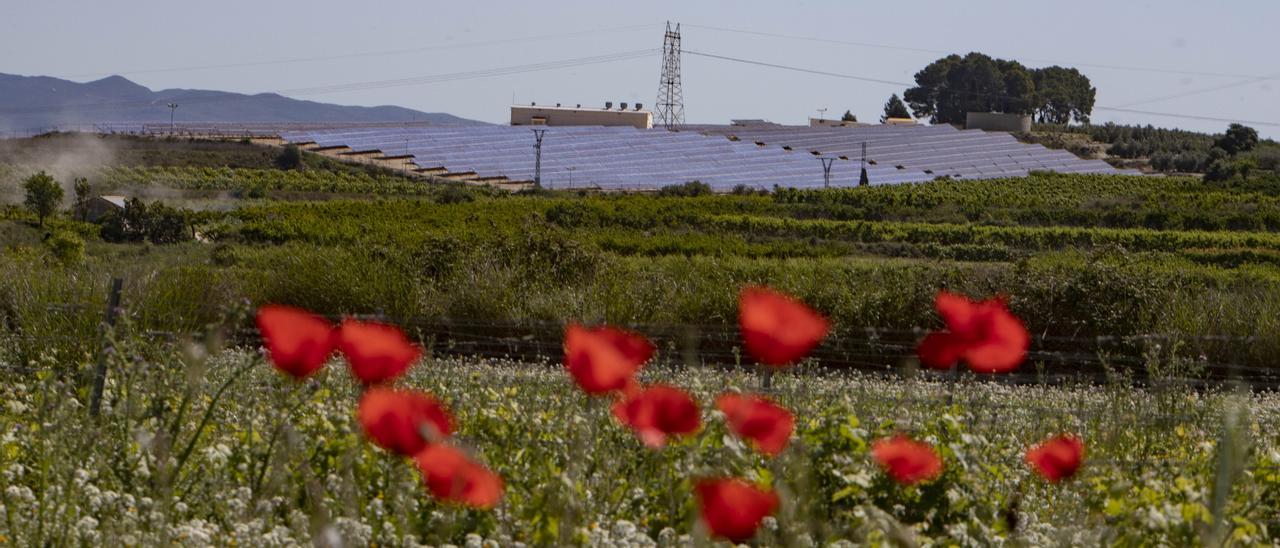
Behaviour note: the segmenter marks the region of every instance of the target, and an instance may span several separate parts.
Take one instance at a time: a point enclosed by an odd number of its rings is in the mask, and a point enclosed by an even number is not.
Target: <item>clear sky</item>
[[[64,77],[82,82],[117,73],[153,89],[179,87],[248,92],[298,90],[285,95],[359,106],[389,104],[504,123],[510,102],[602,104],[606,100],[653,104],[658,89],[663,21],[682,22],[684,49],[895,82],[910,82],[915,72],[944,53],[978,51],[1035,66],[1058,64],[1080,68],[1098,87],[1097,106],[1187,115],[1183,118],[1098,109],[1094,122],[1115,121],[1219,132],[1228,122],[1194,117],[1252,122],[1264,136],[1280,137],[1280,79],[1279,40],[1280,2],[1265,0],[1058,1],[1010,0],[871,2],[828,0],[607,2],[579,0],[516,2],[396,0],[382,2],[230,0],[207,2],[141,0],[8,0],[0,21],[0,72]],[[732,118],[763,118],[782,123],[801,123],[824,107],[831,118],[850,108],[864,122],[877,119],[886,98],[903,87],[784,71],[685,54],[682,62],[687,122],[723,123]],[[574,59],[647,49],[654,53],[626,60],[540,71],[402,85],[382,84],[322,93],[317,87],[406,79]]]

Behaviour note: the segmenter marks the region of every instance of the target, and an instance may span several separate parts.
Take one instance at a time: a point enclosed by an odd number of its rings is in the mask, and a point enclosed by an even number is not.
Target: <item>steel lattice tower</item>
[[[655,111],[655,124],[660,124],[668,129],[684,124],[684,112],[681,83],[680,68],[681,42],[680,26],[677,22],[673,32],[671,23],[667,21],[663,50],[663,65]]]

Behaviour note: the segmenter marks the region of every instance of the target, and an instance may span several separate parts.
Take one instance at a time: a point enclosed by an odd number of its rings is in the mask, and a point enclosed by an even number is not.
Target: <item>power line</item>
[[[281,90],[274,92],[281,95],[313,95],[395,87],[423,85],[576,67],[594,64],[609,63],[648,57],[657,53],[658,49],[646,49],[604,55],[530,64],[390,80],[357,82],[316,87]],[[18,114],[22,113],[106,110],[121,108],[144,107],[159,104],[152,100],[99,103],[0,109],[0,114]],[[204,98],[185,98],[184,105],[240,101],[251,99],[254,95],[234,95],[222,97]]]
[[[824,76],[911,88],[916,84],[805,68],[727,56],[706,53],[685,49],[684,53],[692,55],[740,63]],[[1151,111],[1117,107],[1095,106],[1095,110],[1205,121],[1232,123],[1242,123],[1251,125],[1280,127],[1280,122],[1262,121]],[[1006,95],[965,91],[961,90],[951,90],[952,93],[988,98],[1017,100],[1021,98]]]
[[[453,44],[440,44],[415,48],[357,52],[326,56],[320,56],[218,64],[143,69],[113,72],[83,73],[59,76],[64,79],[97,77],[115,75],[128,75],[193,71],[264,66],[372,57],[401,55],[425,52],[550,40],[561,38],[656,28],[658,22],[644,25],[636,25],[553,34],[485,41]]]
[[[705,25],[685,24],[690,27],[733,33],[833,44],[934,54],[949,55],[957,52],[953,51],[841,40],[764,32]],[[1150,67],[1071,62],[1058,60],[1027,58],[1020,58],[1023,62],[1045,63],[1105,69],[1194,76],[1255,79],[1274,79],[1280,76],[1262,76],[1241,74],[1195,71]]]
[[[373,81],[281,90],[277,92],[283,95],[309,95],[427,84],[523,73],[613,62],[652,56],[660,50],[651,48],[596,56],[497,68],[400,79]]]
[[[1183,114],[1143,110],[1123,108],[1121,107],[1105,107],[1099,106],[1094,109],[1098,110],[1155,116],[1217,122],[1228,123],[1240,123],[1250,125],[1280,127],[1280,122],[1260,121],[1242,119]]]
[[[1266,81],[1271,79],[1280,78],[1280,73],[1270,75],[1221,85],[1182,92],[1128,103],[1118,106],[1124,108],[1168,100],[1178,98],[1204,94]]]
[[[846,79],[890,85],[910,87],[914,85],[908,83],[832,72],[791,66],[733,57],[700,52],[686,49],[684,53],[699,56],[741,63],[812,74]]]

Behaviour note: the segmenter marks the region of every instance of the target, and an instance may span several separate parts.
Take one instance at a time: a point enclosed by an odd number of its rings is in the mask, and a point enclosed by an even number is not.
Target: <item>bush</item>
[[[55,230],[46,240],[54,257],[61,263],[65,265],[73,265],[84,261],[85,243],[80,236],[73,232],[65,230]]]
[[[192,239],[186,218],[186,213],[157,202],[149,206],[136,198],[127,201],[124,210],[114,211],[104,216],[100,222],[100,235],[104,241],[119,243],[149,241],[156,244],[167,244],[183,242]]]
[[[434,202],[442,204],[458,204],[471,202],[475,200],[475,196],[464,187],[457,185],[449,185],[445,187],[434,196]]]
[[[667,197],[692,197],[712,194],[713,192],[710,185],[697,181],[690,181],[682,184],[667,186],[660,189],[656,195]]]
[[[1269,170],[1275,172],[1280,171],[1280,148],[1270,147],[1271,148],[1260,149],[1256,151],[1254,155],[1257,165],[1260,169]]]
[[[286,170],[301,170],[305,168],[303,154],[300,148],[295,145],[290,144],[283,148],[275,160],[275,164],[279,169]]]

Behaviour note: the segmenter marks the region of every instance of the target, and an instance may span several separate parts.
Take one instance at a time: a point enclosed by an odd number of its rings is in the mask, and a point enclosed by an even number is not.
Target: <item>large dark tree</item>
[[[929,118],[932,123],[963,123],[968,112],[998,112],[1028,114],[1035,110],[1037,103],[1034,81],[1030,72],[1018,62],[994,59],[981,53],[971,53],[965,56],[951,55],[933,62],[915,75],[917,86],[907,89],[903,96],[917,118]]]
[[[911,115],[906,105],[895,92],[889,99],[884,106],[884,113],[880,120],[882,124],[890,118],[910,118]]]
[[[963,123],[968,112],[991,112],[1039,115],[1043,120],[1064,123],[1073,119],[1079,122],[1087,122],[1092,109],[1096,91],[1085,76],[1076,70],[1059,67],[1031,70],[1017,62],[992,58],[981,53],[970,53],[965,56],[951,55],[933,62],[915,75],[916,86],[905,91],[904,98],[917,118],[929,118],[932,123]]]
[[[1087,77],[1074,68],[1051,66],[1032,71],[1038,102],[1035,113],[1041,123],[1066,124],[1073,120],[1082,124],[1088,124],[1097,92]]]
[[[1258,144],[1258,135],[1256,129],[1236,123],[1232,123],[1223,136],[1219,138],[1215,141],[1215,145],[1233,156],[1241,152],[1246,152],[1253,149]]]

